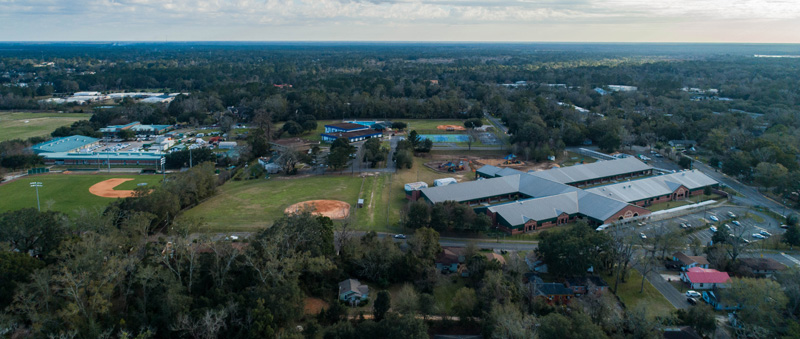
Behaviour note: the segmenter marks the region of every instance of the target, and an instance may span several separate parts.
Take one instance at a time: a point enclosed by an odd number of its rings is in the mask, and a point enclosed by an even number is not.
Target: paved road
[[[657,272],[648,272],[647,279],[669,302],[675,307],[679,309],[684,309],[690,306],[686,300],[687,298],[672,285],[668,282]]]
[[[485,117],[497,128],[501,129],[505,135],[508,135],[508,128],[499,120],[493,116],[487,113],[484,113]]]

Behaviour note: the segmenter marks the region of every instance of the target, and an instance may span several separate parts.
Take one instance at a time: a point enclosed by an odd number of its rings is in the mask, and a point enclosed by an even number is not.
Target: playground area
[[[471,171],[475,169],[471,161],[467,159],[456,159],[454,160],[441,161],[429,162],[425,163],[425,166],[439,172],[452,173],[456,173],[466,171]]]

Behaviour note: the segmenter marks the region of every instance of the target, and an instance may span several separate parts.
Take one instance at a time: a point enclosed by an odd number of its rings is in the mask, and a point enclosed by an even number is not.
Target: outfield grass
[[[647,316],[651,318],[667,316],[676,309],[649,281],[645,281],[644,286],[644,291],[640,293],[641,284],[643,277],[636,269],[630,269],[628,279],[624,282],[620,282],[617,293],[615,293],[628,309],[633,309],[640,304],[645,305],[647,312]],[[612,276],[601,274],[602,278],[613,288],[615,278]]]
[[[32,113],[10,112],[0,112],[0,141],[16,139],[26,139],[32,137],[48,135],[59,127],[71,125],[74,122],[81,120],[86,120],[90,118],[92,114],[74,113]]]
[[[134,180],[124,183],[114,189],[128,190],[135,188],[138,183],[158,184],[163,179],[160,175],[90,174],[50,174],[23,178],[0,186],[0,212],[15,210],[28,207],[36,208],[36,196],[35,189],[30,187],[29,182],[43,182],[43,187],[39,188],[40,201],[42,209],[50,209],[74,215],[78,209],[83,208],[91,209],[98,208],[104,208],[115,198],[105,198],[93,195],[87,190],[94,184],[112,178],[133,178]]]
[[[183,214],[182,218],[196,218],[207,224],[208,231],[249,231],[268,226],[283,215],[285,208],[293,204],[304,201],[321,199],[340,200],[355,206],[361,185],[367,179],[353,176],[326,175],[300,178],[284,178],[280,177],[267,180],[230,181],[220,188],[218,194]]]

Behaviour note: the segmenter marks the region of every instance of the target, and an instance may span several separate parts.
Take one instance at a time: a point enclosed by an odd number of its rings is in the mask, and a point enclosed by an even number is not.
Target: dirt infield
[[[350,208],[350,204],[341,201],[333,200],[310,200],[291,205],[285,209],[285,213],[290,214],[299,211],[308,206],[310,206],[313,210],[312,214],[322,215],[334,219],[343,219],[349,217]]]
[[[89,188],[89,192],[93,194],[101,197],[110,198],[125,198],[133,196],[134,192],[133,190],[114,190],[113,188],[119,185],[124,182],[134,180],[133,178],[113,178],[97,183],[93,185]]]
[[[453,125],[438,125],[437,128],[438,130],[455,131],[463,131],[467,129],[463,126]]]

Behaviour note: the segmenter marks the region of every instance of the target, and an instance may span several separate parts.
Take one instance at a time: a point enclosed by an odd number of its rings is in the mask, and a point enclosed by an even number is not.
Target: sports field
[[[74,122],[81,120],[86,120],[90,118],[92,114],[76,113],[32,113],[10,112],[0,112],[0,141],[15,139],[26,139],[31,137],[48,135],[59,127],[71,125]]]
[[[290,205],[308,200],[317,200],[321,199],[338,200],[355,205],[359,191],[364,180],[360,177],[331,175],[300,178],[291,178],[285,179],[279,177],[267,180],[230,181],[221,187],[218,194],[183,214],[182,218],[196,218],[207,224],[210,231],[230,231],[235,230],[246,231],[271,225],[273,221],[281,217],[285,209]]]
[[[148,183],[148,185],[156,185],[161,181],[162,177],[158,175],[89,174],[50,174],[22,178],[12,182],[0,185],[0,212],[30,207],[36,208],[36,198],[35,189],[30,187],[30,182],[42,182],[44,186],[39,188],[41,206],[43,210],[50,209],[63,212],[72,215],[80,208],[92,209],[103,208],[116,199],[110,198],[105,198],[94,195],[89,192],[89,187],[104,180],[115,178],[133,178],[134,180],[128,181],[114,189],[133,189],[140,183]]]

